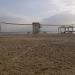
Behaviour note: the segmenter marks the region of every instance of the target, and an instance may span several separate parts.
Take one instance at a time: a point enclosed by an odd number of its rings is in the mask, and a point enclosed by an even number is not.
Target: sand
[[[4,36],[0,37],[0,75],[75,75],[75,34],[48,34],[50,35],[44,34],[46,35],[34,35],[36,36],[32,35],[18,36],[14,36],[8,37],[10,36]]]

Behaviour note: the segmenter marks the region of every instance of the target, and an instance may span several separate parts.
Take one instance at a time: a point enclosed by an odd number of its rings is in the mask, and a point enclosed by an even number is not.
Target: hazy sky
[[[37,21],[51,16],[65,12],[67,13],[74,14],[75,14],[75,0],[0,0],[0,17],[9,17],[18,18],[22,18],[27,21]]]

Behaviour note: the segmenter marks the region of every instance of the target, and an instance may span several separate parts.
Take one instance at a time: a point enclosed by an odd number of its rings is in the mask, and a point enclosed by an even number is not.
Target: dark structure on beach
[[[40,31],[40,26],[41,28],[40,23],[36,22],[38,23],[34,22],[32,23],[33,27],[33,34],[38,34]]]

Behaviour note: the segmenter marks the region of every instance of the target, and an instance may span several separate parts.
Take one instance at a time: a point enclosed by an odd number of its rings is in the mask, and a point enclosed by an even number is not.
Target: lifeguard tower
[[[58,28],[58,32],[61,33],[73,33],[74,31],[74,27],[70,25],[64,25],[66,26],[61,26]]]

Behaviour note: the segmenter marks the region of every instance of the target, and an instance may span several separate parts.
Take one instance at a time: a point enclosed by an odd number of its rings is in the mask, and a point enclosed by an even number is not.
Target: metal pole
[[[72,34],[73,32],[73,26],[72,28]]]
[[[59,26],[58,28],[58,34],[59,32]]]
[[[1,31],[1,23],[0,25],[0,33]]]

